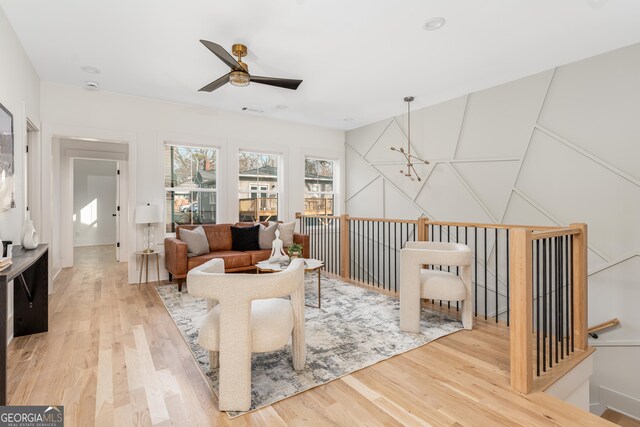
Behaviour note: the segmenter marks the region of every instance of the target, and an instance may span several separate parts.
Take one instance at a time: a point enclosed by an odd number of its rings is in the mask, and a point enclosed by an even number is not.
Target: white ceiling
[[[80,85],[86,80],[97,80],[104,90],[241,112],[243,106],[262,108],[265,116],[341,129],[352,129],[405,111],[403,96],[415,95],[417,108],[640,41],[640,0],[623,0],[271,0],[219,1],[205,0],[0,0],[0,4],[18,35],[42,80]],[[208,39],[229,49],[234,42],[246,43],[250,53],[246,61],[252,74],[305,79],[297,92],[255,84],[242,88],[227,85],[212,93],[197,92],[199,88],[228,72],[228,68],[197,40]],[[437,31],[425,31],[422,27],[429,17],[444,16],[447,25]],[[96,77],[79,70],[87,64],[102,70]]]

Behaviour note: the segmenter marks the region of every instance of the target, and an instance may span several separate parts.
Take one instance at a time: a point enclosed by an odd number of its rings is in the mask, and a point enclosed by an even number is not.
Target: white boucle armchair
[[[213,259],[191,270],[187,274],[188,292],[194,296],[207,299],[209,311],[199,331],[198,344],[210,351],[211,369],[219,367],[219,409],[227,411],[245,411],[251,408],[251,353],[273,351],[283,347],[292,339],[292,349],[293,369],[298,370],[304,369],[306,357],[304,299],[304,260],[295,258],[285,271],[269,274],[224,274],[224,262],[220,259]],[[290,296],[290,300],[281,297]]]
[[[421,299],[434,299],[448,301],[462,301],[461,311],[463,327],[471,330],[473,326],[471,274],[472,253],[470,248],[463,244],[443,242],[420,242],[408,241],[401,251],[400,290],[400,328],[404,331],[418,333],[420,329]],[[422,265],[459,266],[460,276],[452,272],[424,269]]]

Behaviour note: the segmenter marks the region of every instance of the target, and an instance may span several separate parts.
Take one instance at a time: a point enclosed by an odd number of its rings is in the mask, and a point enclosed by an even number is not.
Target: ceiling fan
[[[228,82],[235,86],[242,87],[247,86],[252,82],[294,90],[302,83],[302,80],[280,78],[266,77],[250,75],[248,65],[243,63],[241,59],[247,55],[247,47],[242,44],[234,44],[232,47],[232,53],[237,57],[236,61],[224,48],[217,44],[206,40],[200,40],[200,42],[219,58],[223,62],[232,69],[230,72],[198,90],[200,91],[211,92],[219,88]]]

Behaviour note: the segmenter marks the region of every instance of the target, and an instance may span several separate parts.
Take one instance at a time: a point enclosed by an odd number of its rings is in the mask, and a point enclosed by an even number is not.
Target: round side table
[[[164,250],[156,250],[153,252],[136,251],[134,254],[142,256],[142,262],[140,268],[139,283],[139,287],[142,283],[143,269],[145,270],[145,283],[148,283],[149,275],[149,258],[155,255],[156,266],[157,274],[157,284],[160,285],[159,272],[159,256]]]

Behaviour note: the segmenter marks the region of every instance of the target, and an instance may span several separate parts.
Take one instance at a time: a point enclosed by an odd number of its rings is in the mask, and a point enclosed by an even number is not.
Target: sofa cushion
[[[231,224],[207,224],[202,226],[206,233],[210,252],[219,251],[230,251],[232,247]],[[180,230],[184,229],[191,230],[197,227],[196,225],[185,225],[183,226],[179,226],[176,231],[176,238],[181,239],[180,234]]]
[[[245,267],[252,265],[251,260],[251,255],[243,252],[235,251],[218,251],[194,257],[188,258],[188,271],[195,267],[202,264],[210,259],[219,258],[224,261],[225,269],[229,269]]]
[[[237,251],[260,250],[259,241],[259,225],[248,227],[237,227],[233,226],[231,227],[232,239],[232,250]]]
[[[209,246],[207,237],[203,227],[200,226],[192,230],[186,229],[182,231],[181,236],[181,241],[185,242],[188,246],[188,252],[187,256],[190,257],[201,255],[209,252]]]
[[[259,227],[259,245],[260,249],[271,249],[273,242],[275,238],[275,233],[278,228],[278,222],[268,222],[270,223],[266,226],[260,223],[256,223]]]
[[[294,236],[296,222],[294,220],[293,222],[281,223],[278,224],[278,229],[280,233],[279,237],[282,241],[284,247],[289,247],[294,243],[293,238],[293,234]]]
[[[264,250],[259,250],[249,251],[243,252],[250,255],[251,257],[251,264],[254,265],[258,263],[259,262],[264,261],[269,259],[271,254],[271,249],[268,249]]]

